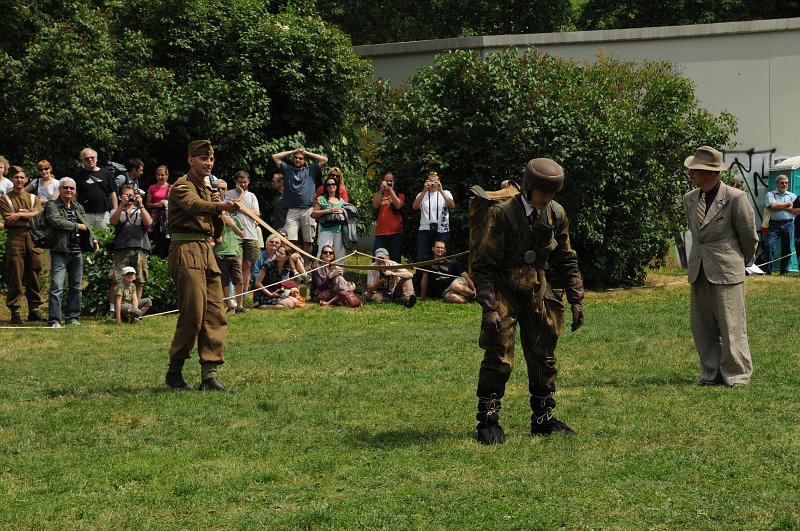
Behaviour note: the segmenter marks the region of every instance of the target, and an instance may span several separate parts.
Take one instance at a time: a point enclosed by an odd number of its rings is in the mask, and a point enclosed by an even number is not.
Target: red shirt
[[[384,236],[402,233],[404,232],[403,216],[401,212],[393,208],[391,204],[389,193],[384,193],[378,212],[376,224],[376,236]],[[405,196],[402,192],[396,195],[403,202],[405,202]]]

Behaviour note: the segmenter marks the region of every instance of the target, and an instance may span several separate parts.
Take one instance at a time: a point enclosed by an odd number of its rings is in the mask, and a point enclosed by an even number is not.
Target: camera
[[[429,226],[429,231],[432,232],[438,232],[438,223],[430,223]]]
[[[384,181],[386,182],[386,186],[389,187],[393,187],[393,181]]]
[[[432,189],[435,187],[435,183],[432,181],[426,181],[426,186],[428,189]]]
[[[134,195],[128,195],[127,198],[127,202],[129,203],[133,203],[135,202],[135,198]]]

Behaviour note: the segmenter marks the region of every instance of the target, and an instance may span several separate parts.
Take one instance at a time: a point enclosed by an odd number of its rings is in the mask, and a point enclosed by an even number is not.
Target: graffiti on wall
[[[723,151],[723,160],[728,163],[731,169],[736,172],[736,176],[746,184],[752,205],[763,205],[764,201],[763,197],[769,189],[769,170],[774,164],[776,149],[762,150],[751,148],[747,150],[733,150]],[[760,223],[763,215],[761,208],[753,208]]]

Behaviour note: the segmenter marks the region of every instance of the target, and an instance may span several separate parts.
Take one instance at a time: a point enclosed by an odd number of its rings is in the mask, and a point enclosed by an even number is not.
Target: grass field
[[[167,350],[175,324],[174,316],[149,318],[135,327],[88,321],[81,328],[0,330],[0,527],[14,529],[152,528],[157,529],[255,528],[420,529],[800,529],[800,347],[798,278],[749,278],[746,286],[751,347],[756,368],[752,385],[738,389],[694,387],[698,364],[688,327],[688,288],[681,273],[665,272],[651,278],[663,287],[587,294],[585,326],[576,333],[566,332],[559,347],[558,416],[578,431],[578,437],[530,438],[526,372],[519,366],[512,377],[501,415],[508,443],[488,448],[474,442],[475,382],[481,354],[476,343],[480,309],[475,305],[457,307],[426,301],[409,310],[393,305],[324,310],[313,306],[294,312],[253,311],[231,318],[221,381],[237,390],[233,395],[167,392],[163,385]],[[184,374],[196,386],[199,370],[193,357]]]

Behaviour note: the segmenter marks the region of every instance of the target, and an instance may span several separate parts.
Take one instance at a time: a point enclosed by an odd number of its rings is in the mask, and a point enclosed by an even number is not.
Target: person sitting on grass
[[[344,277],[344,273],[341,267],[334,264],[336,257],[333,247],[329,245],[325,245],[320,252],[320,260],[314,264],[315,269],[312,274],[312,298],[318,300],[321,306],[327,306],[339,302],[338,293],[342,291],[354,291],[355,287],[352,283],[346,281]]]
[[[392,300],[409,308],[416,304],[416,298],[412,281],[412,273],[405,269],[369,270],[367,277],[367,290],[364,294],[365,300],[371,302],[387,302]],[[380,248],[375,251],[375,260],[371,265],[386,266],[400,265],[389,259],[388,249]]]
[[[134,282],[136,278],[136,269],[130,266],[127,266],[122,269],[122,280],[115,286],[115,309],[116,323],[121,324],[124,320],[127,322],[138,322],[141,318],[152,306],[152,302],[150,298],[143,298],[140,300],[137,295],[137,287]]]
[[[475,296],[475,288],[472,280],[465,268],[457,260],[450,258],[444,259],[447,251],[446,244],[442,239],[435,239],[432,251],[435,259],[443,259],[441,262],[427,266],[430,271],[423,271],[421,280],[420,299],[428,297],[441,299],[449,303],[463,304],[471,301]]]
[[[259,259],[253,262],[252,271],[252,283],[254,285],[256,278],[263,267],[266,263],[274,259],[278,248],[283,245],[278,235],[272,234],[266,239],[265,247],[261,253]],[[298,273],[302,275],[298,280],[303,283],[310,283],[310,276],[306,271],[303,260],[300,253],[290,251],[290,268]],[[280,229],[279,233],[286,238],[285,232]]]
[[[268,262],[261,269],[256,279],[255,286],[259,290],[254,292],[254,308],[273,309],[293,309],[299,307],[299,300],[290,294],[290,289],[284,287],[281,283],[295,274],[290,268],[290,258],[286,246],[279,246],[275,255],[275,259]]]

